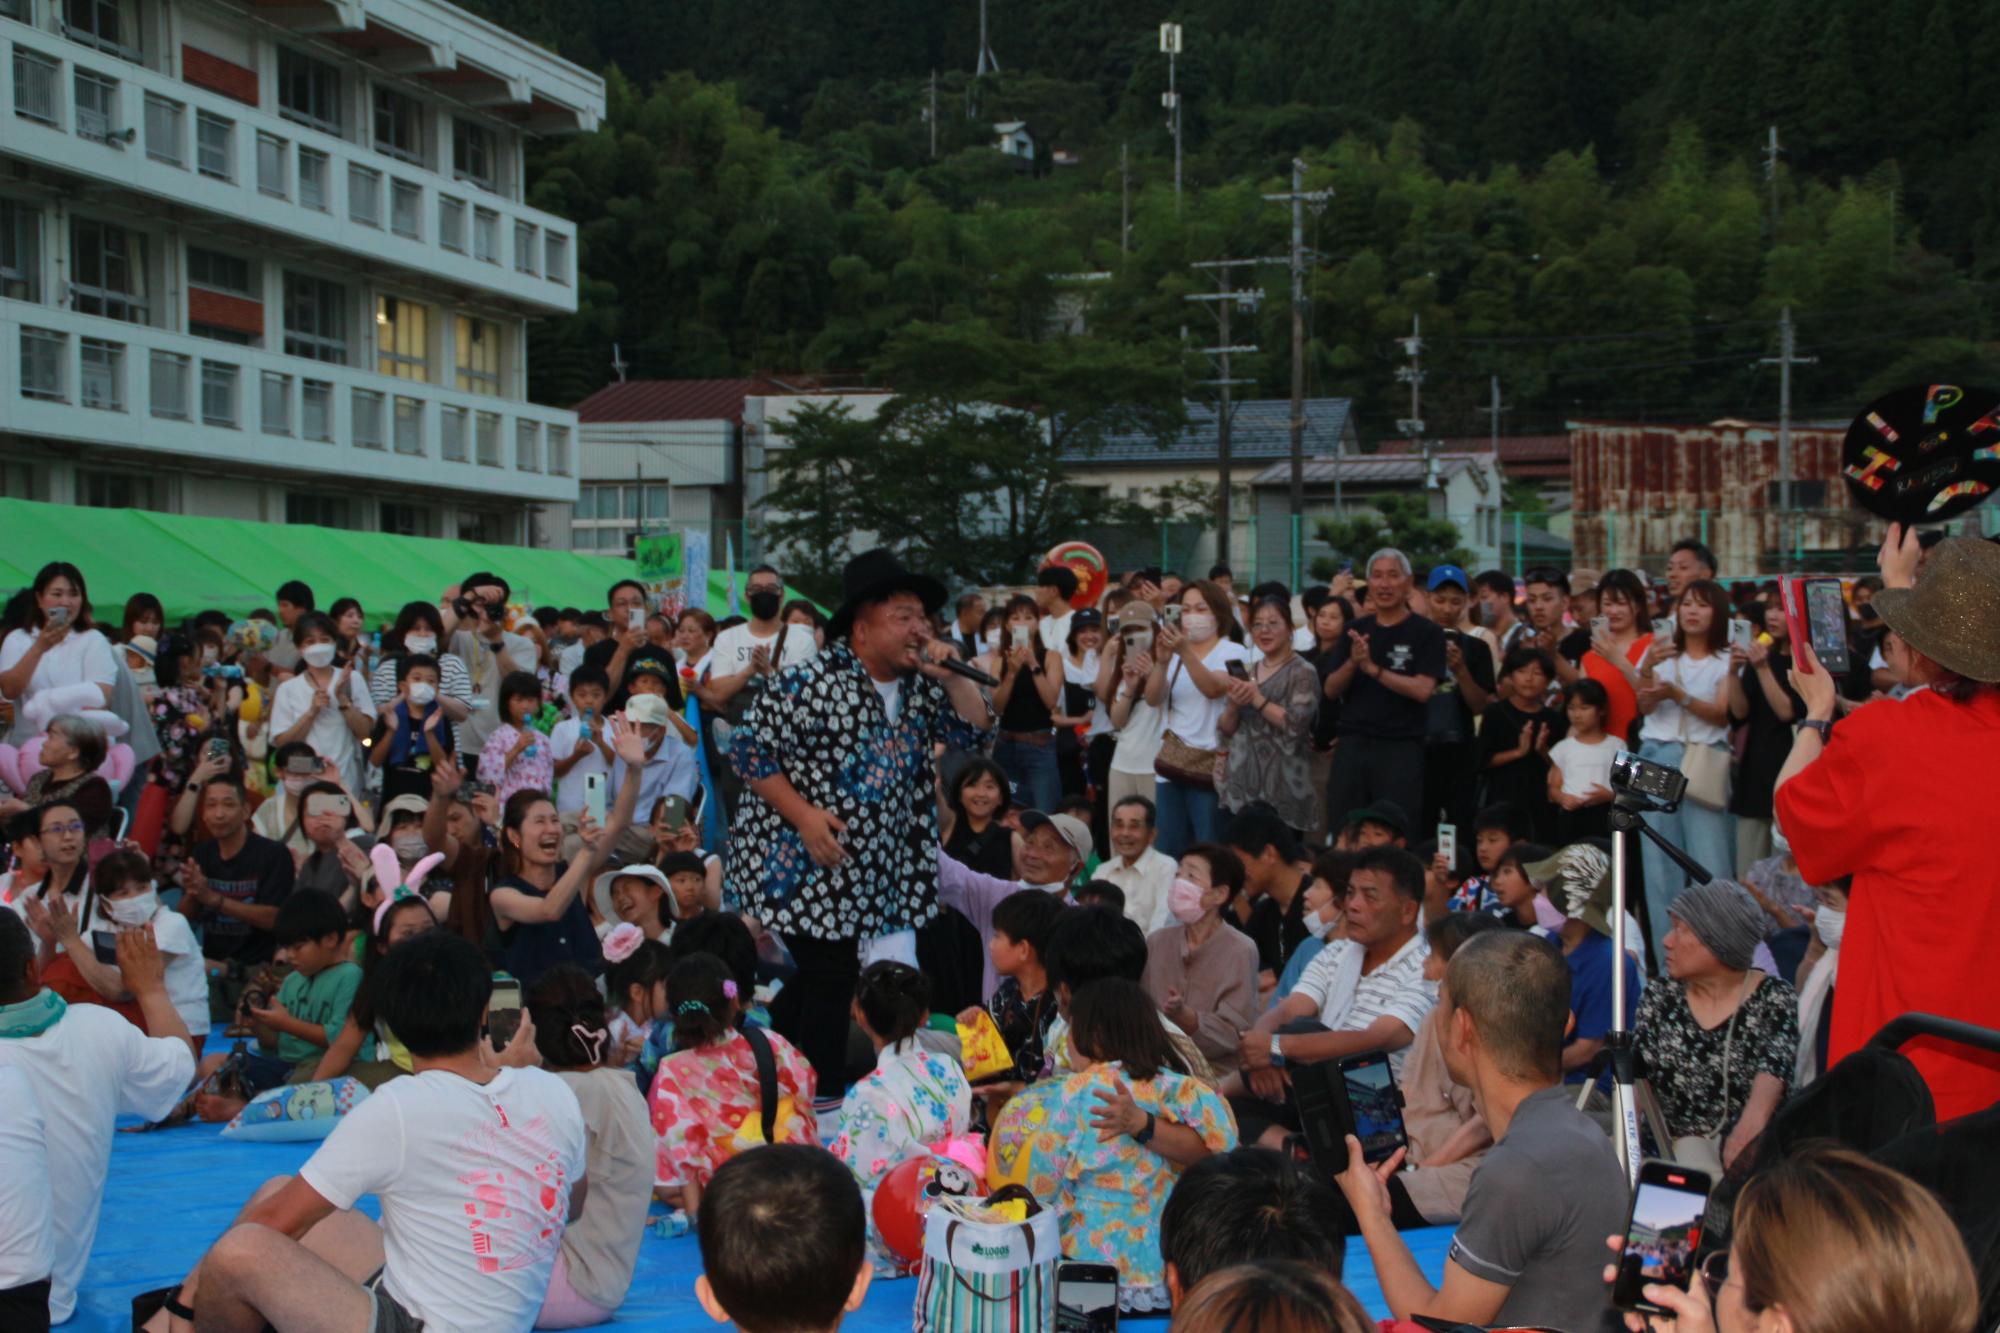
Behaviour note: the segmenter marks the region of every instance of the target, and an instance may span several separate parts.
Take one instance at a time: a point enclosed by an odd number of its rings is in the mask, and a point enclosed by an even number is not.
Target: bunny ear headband
[[[373,928],[378,935],[386,915],[395,903],[420,896],[426,877],[444,858],[442,853],[430,853],[413,865],[406,881],[393,848],[385,842],[378,842],[370,852],[370,859],[375,869],[377,882],[383,893],[382,900],[374,912]]]

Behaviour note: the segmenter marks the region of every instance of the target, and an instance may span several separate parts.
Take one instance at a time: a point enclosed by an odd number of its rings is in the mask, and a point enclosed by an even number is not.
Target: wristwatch
[[[1142,1129],[1135,1132],[1130,1136],[1137,1145],[1145,1145],[1151,1141],[1155,1134],[1156,1128],[1156,1118],[1153,1112],[1147,1110],[1145,1123]]]
[[[1286,1059],[1281,1047],[1281,1034],[1274,1033],[1271,1037],[1270,1048],[1270,1056],[1273,1067],[1283,1067],[1286,1063]]]
[[[1815,731],[1820,735],[1823,744],[1830,740],[1830,734],[1833,724],[1832,719],[1817,719],[1807,718],[1800,723],[1801,727]]]

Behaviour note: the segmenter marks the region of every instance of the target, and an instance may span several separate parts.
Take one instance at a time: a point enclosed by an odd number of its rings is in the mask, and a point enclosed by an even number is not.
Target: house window
[[[495,190],[497,156],[494,134],[487,128],[454,117],[453,128],[453,170],[457,178],[469,181],[489,191]]]
[[[150,357],[150,394],[151,414],[156,417],[186,421],[190,417],[189,385],[191,369],[190,359],[184,355],[155,350]]]
[[[0,198],[0,298],[37,302],[40,298],[41,272],[41,215],[39,209]]]
[[[287,354],[338,364],[348,363],[348,338],[345,327],[349,294],[341,284],[287,271],[283,279],[285,350]]]
[[[279,198],[285,198],[289,196],[288,145],[285,140],[260,132],[257,138],[257,177],[260,192]]]
[[[144,266],[144,240],[121,227],[84,218],[72,219],[70,292],[72,308],[80,313],[99,315],[135,323],[149,323]]]
[[[439,220],[438,225],[439,243],[445,249],[463,254],[466,247],[466,206],[464,201],[441,195],[439,199]]]
[[[74,105],[76,134],[81,138],[102,143],[109,142],[116,125],[118,82],[114,79],[79,68],[74,73]]]
[[[330,167],[328,155],[318,151],[301,147],[298,153],[299,199],[301,206],[323,212],[330,211],[329,188],[328,184]]]
[[[517,221],[514,228],[514,263],[517,271],[537,275],[540,261],[539,244],[539,229],[529,222]]]
[[[292,377],[278,372],[264,371],[261,377],[261,421],[264,434],[291,435],[291,391]]]
[[[491,263],[499,263],[498,246],[499,216],[495,211],[479,208],[474,211],[473,242],[474,258]]]
[[[338,136],[344,133],[341,103],[340,72],[336,67],[288,48],[280,47],[278,62],[278,91],[280,111],[283,116]]]
[[[423,164],[423,151],[421,129],[422,106],[414,99],[390,88],[377,86],[374,91],[374,146],[378,151],[411,163]]]
[[[152,478],[133,474],[80,470],[76,475],[76,503],[85,507],[128,509],[149,509],[154,507]]]
[[[306,379],[301,382],[301,434],[304,439],[328,442],[333,440],[333,384],[325,381]]]
[[[545,236],[545,275],[550,281],[565,285],[569,284],[569,237],[549,231]]]
[[[408,380],[428,381],[428,307],[393,296],[378,296],[376,306],[376,335],[379,372]]]
[[[23,326],[20,337],[20,391],[23,397],[54,401],[66,401],[65,380],[65,365],[67,358],[67,336],[60,332]]]
[[[199,111],[196,117],[196,161],[199,172],[204,175],[226,181],[234,179],[233,144],[233,121]]]
[[[460,315],[456,321],[456,387],[462,391],[498,396],[501,390],[500,371],[500,332],[498,326],[490,321]]]
[[[64,32],[70,39],[128,60],[139,61],[141,54],[137,46],[138,36],[136,26],[124,23],[119,0],[64,0]]]
[[[253,288],[253,272],[251,262],[240,257],[193,246],[187,249],[188,282],[192,285],[256,300],[259,294]]]
[[[83,407],[116,411],[124,411],[123,379],[126,350],[124,344],[93,338],[82,338],[79,344],[80,360],[79,399]]]
[[[379,172],[350,163],[348,191],[350,219],[356,223],[376,227],[381,226],[381,189],[382,177]]]
[[[17,46],[13,52],[14,106],[17,116],[50,125],[57,124],[59,64],[55,61]]]
[[[185,166],[184,109],[181,104],[150,94],[145,99],[146,152],[149,158],[175,166]]]
[[[395,179],[391,184],[391,203],[390,220],[391,230],[406,237],[415,238],[420,237],[420,216],[422,197],[421,187],[413,183]]]
[[[239,423],[238,396],[240,369],[237,365],[204,361],[201,367],[201,411],[204,424],[219,427],[235,428]]]
[[[380,450],[384,447],[383,419],[384,409],[384,395],[373,390],[355,389],[352,394],[352,441],[355,447]]]
[[[288,524],[348,529],[354,527],[350,501],[345,497],[298,493],[288,493],[286,500],[286,520]]]

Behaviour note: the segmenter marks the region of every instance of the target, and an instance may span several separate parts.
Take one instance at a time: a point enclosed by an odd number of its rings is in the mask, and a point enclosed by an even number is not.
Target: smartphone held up
[[[1666,1313],[1659,1305],[1644,1299],[1644,1287],[1660,1284],[1687,1291],[1694,1276],[1712,1182],[1706,1173],[1669,1161],[1649,1159],[1643,1163],[1615,1279],[1612,1301],[1617,1308],[1644,1313]]]

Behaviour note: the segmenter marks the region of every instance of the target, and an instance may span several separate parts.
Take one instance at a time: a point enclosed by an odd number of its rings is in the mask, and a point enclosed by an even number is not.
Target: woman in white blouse
[[[106,718],[119,668],[107,638],[95,626],[82,572],[66,561],[44,564],[32,583],[34,605],[27,625],[8,634],[0,644],[0,695],[16,703],[16,717],[11,738],[17,745],[44,733],[53,716],[74,713]],[[116,734],[123,734],[124,724],[120,720]]]
[[[1721,751],[1725,768],[1728,761],[1729,683],[1734,663],[1727,641],[1729,609],[1725,590],[1715,581],[1697,580],[1683,590],[1676,611],[1676,628],[1671,642],[1655,642],[1641,668],[1636,696],[1642,718],[1639,757],[1677,769],[1685,768],[1687,754],[1699,746]],[[1734,833],[1725,790],[1720,808],[1712,809],[1685,797],[1676,812],[1649,814],[1647,823],[1718,878],[1734,878]],[[1646,841],[1642,845],[1648,915],[1654,941],[1662,941],[1671,927],[1667,909],[1688,881],[1685,874],[1664,851]]]
[[[1215,841],[1219,835],[1219,810],[1214,778],[1223,772],[1223,741],[1217,726],[1227,701],[1228,665],[1247,660],[1232,598],[1211,581],[1199,580],[1187,585],[1181,593],[1179,622],[1160,625],[1145,694],[1147,702],[1163,710],[1163,737],[1174,736],[1195,754],[1214,755],[1210,776],[1159,777],[1155,790],[1159,849],[1175,857],[1194,844]]]

